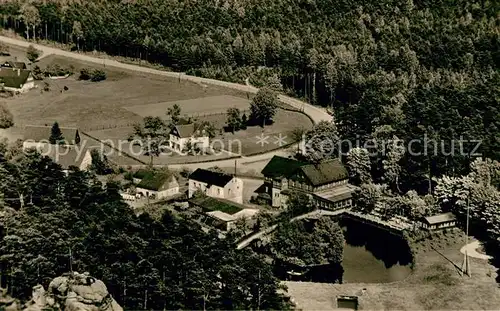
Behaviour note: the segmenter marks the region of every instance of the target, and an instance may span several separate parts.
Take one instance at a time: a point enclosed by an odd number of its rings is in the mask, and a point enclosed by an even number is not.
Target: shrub
[[[44,74],[39,66],[35,66],[33,69],[32,74],[33,74],[33,78],[36,80],[42,80]]]
[[[45,82],[44,81],[44,86],[43,90],[47,92],[50,91],[50,87],[49,83]]]
[[[82,80],[90,80],[93,82],[97,82],[101,81],[106,80],[107,76],[105,72],[103,70],[97,69],[84,68],[80,71],[80,75],[79,79]]]
[[[3,105],[0,105],[0,128],[8,128],[13,126],[14,125],[13,116],[9,110]]]
[[[97,82],[101,81],[106,80],[107,77],[105,72],[102,70],[97,69],[93,71],[91,79],[92,82]]]
[[[90,80],[91,78],[91,70],[87,68],[83,68],[82,70],[81,68],[79,79],[82,80]]]
[[[66,86],[64,86],[64,91],[68,91],[70,89]]]
[[[40,55],[40,51],[37,50],[33,45],[29,45],[29,46],[26,53],[26,57],[32,62],[34,62]]]
[[[48,77],[51,76],[64,76],[68,74],[69,75],[73,74],[73,69],[70,67],[63,67],[58,64],[53,64],[55,65],[50,65],[45,68],[44,72],[44,76]]]

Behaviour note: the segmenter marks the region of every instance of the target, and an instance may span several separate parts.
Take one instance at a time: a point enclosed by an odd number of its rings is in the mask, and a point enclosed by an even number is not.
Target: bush
[[[32,74],[33,74],[33,78],[36,80],[43,80],[43,76],[44,74],[39,66],[35,66],[33,69]]]
[[[102,70],[97,69],[93,71],[91,79],[92,82],[97,82],[101,81],[106,80],[107,77],[105,72]]]
[[[44,81],[44,86],[43,90],[47,92],[50,91],[50,87],[49,83],[45,82]]]
[[[41,53],[32,45],[29,45],[29,46],[26,53],[26,57],[32,62],[33,62],[39,57]]]
[[[3,105],[0,105],[0,128],[8,128],[13,126],[14,125],[13,116],[9,110]]]
[[[83,68],[82,70],[81,68],[79,79],[82,80],[90,80],[92,74],[91,73],[91,69],[87,68]]]
[[[44,75],[45,77],[54,76],[59,77],[57,76],[62,76],[69,75],[73,74],[73,69],[70,67],[63,67],[58,64],[53,64],[55,65],[50,65],[46,67],[44,71]]]
[[[96,82],[105,80],[107,77],[106,73],[102,70],[98,69],[96,69],[85,68],[80,71],[80,75],[79,79],[82,80],[91,80],[92,82]]]

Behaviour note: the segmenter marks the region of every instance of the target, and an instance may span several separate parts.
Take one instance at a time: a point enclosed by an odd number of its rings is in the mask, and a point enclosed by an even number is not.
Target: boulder
[[[33,288],[33,298],[26,305],[23,311],[40,311],[46,308],[50,308],[59,310],[72,311],[124,311],[113,298],[112,298],[103,282],[92,277],[87,273],[82,274],[75,272],[70,274],[57,277],[51,281],[46,293],[42,285],[38,285]]]

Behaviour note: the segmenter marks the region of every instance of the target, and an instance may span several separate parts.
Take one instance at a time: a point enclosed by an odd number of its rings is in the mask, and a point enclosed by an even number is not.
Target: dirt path
[[[463,255],[467,250],[467,255],[471,257],[484,260],[488,260],[492,258],[491,256],[484,254],[478,253],[477,249],[481,247],[481,243],[478,241],[474,241],[464,246],[460,249],[460,251]]]

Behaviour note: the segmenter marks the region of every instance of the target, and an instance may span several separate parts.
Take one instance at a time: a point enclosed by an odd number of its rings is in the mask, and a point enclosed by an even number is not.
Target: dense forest
[[[363,143],[382,130],[392,138],[396,137],[405,141],[428,138],[443,142],[445,152],[430,152],[426,155],[406,155],[402,160],[401,184],[404,190],[413,189],[423,192],[429,191],[428,182],[434,176],[463,174],[469,172],[469,154],[476,144],[452,145],[454,140],[481,140],[482,144],[477,152],[495,159],[500,158],[500,112],[497,104],[500,97],[498,65],[500,61],[498,2],[485,0],[466,1],[434,0],[377,1],[275,0],[214,0],[60,1],[50,1],[9,1],[0,6],[3,27],[13,29],[29,39],[46,39],[75,45],[75,49],[104,51],[108,53],[159,63],[172,69],[215,78],[240,82],[256,73],[258,68],[280,78],[285,90],[312,103],[333,108],[342,138]],[[376,158],[373,162],[375,177],[378,165]],[[413,144],[422,150],[423,142]]]
[[[278,280],[273,276],[271,267],[251,251],[238,251],[230,239],[220,240],[215,232],[207,234],[190,221],[176,218],[166,212],[159,220],[146,215],[136,217],[130,207],[121,200],[116,183],[101,184],[92,173],[80,171],[76,168],[66,177],[59,165],[35,153],[24,155],[19,153],[19,148],[7,148],[5,144],[0,144],[0,215],[5,215],[0,220],[0,287],[7,288],[13,297],[24,298],[31,296],[32,287],[38,284],[46,286],[54,277],[70,270],[90,273],[105,282],[111,294],[125,310],[170,310],[189,309],[194,310],[217,309],[284,309],[287,305],[283,297],[277,291],[280,287]]]

